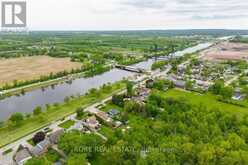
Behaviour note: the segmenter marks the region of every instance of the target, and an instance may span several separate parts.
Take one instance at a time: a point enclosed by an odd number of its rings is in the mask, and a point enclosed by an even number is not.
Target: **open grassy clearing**
[[[15,80],[31,80],[40,78],[40,76],[44,75],[48,75],[52,72],[55,73],[60,72],[65,70],[70,71],[74,68],[80,68],[81,64],[76,62],[72,62],[71,63],[70,58],[55,58],[47,56],[34,56],[30,57],[24,57],[9,59],[1,59],[0,62],[0,86],[5,84],[6,83],[11,83]]]
[[[39,116],[33,116],[29,118],[24,121],[19,125],[15,127],[11,126],[9,123],[5,123],[3,127],[0,130],[0,146],[3,146],[7,144],[31,133],[48,125],[52,122],[58,120],[59,120],[71,114],[75,113],[76,109],[80,107],[86,107],[90,105],[106,98],[121,90],[125,87],[125,83],[119,82],[112,85],[111,89],[105,90],[107,89],[102,89],[96,93],[91,94],[70,100],[70,101],[62,104],[54,105],[50,107],[44,112]]]
[[[67,121],[66,121],[58,126],[65,129],[71,128],[70,127],[75,124],[75,121],[69,120]]]
[[[107,112],[112,109],[116,109],[117,110],[122,111],[122,108],[118,106],[113,104],[114,103],[109,102],[111,103],[106,104],[106,106],[102,107],[101,110],[105,112]]]
[[[161,92],[159,93],[166,97],[178,98],[182,98],[194,105],[199,105],[201,104],[209,109],[219,109],[225,112],[236,114],[240,117],[244,115],[248,115],[248,102],[244,101],[242,102],[243,106],[245,103],[246,107],[242,107],[234,105],[221,102],[217,100],[217,96],[213,95],[209,93],[202,95],[201,95],[198,93],[184,91],[177,89],[173,89],[166,92]]]

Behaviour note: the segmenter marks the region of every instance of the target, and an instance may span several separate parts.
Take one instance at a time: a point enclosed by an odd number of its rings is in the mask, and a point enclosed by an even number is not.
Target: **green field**
[[[166,97],[178,98],[182,98],[194,105],[199,105],[201,104],[209,109],[217,109],[221,110],[225,112],[237,114],[239,116],[248,115],[248,102],[246,101],[244,101],[241,103],[246,105],[246,107],[242,107],[234,105],[221,102],[217,100],[217,96],[213,95],[209,93],[202,95],[198,93],[185,91],[177,89],[173,89],[166,92],[167,93],[161,92],[159,93]]]
[[[70,128],[71,126],[75,124],[75,121],[69,120],[68,121],[64,121],[66,122],[60,124],[59,127],[66,129]]]
[[[77,108],[82,107],[86,107],[90,105],[106,98],[121,90],[125,87],[125,83],[119,82],[112,85],[111,89],[103,89],[103,88],[98,91],[97,92],[86,95],[79,98],[72,99],[69,101],[65,103],[56,105],[53,105],[50,107],[39,116],[31,116],[31,117],[24,120],[20,125],[16,126],[14,126],[9,122],[4,123],[4,125],[0,130],[0,146],[3,146],[35,131],[48,125],[52,122],[58,120],[59,120],[71,114],[75,113]]]

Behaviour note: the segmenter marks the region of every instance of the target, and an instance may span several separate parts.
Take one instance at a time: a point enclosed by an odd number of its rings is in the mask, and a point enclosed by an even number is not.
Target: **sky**
[[[162,29],[242,29],[248,29],[248,0],[27,0],[27,12],[28,28],[31,30],[139,30]]]

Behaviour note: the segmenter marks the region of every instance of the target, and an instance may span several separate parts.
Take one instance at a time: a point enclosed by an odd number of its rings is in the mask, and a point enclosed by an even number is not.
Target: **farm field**
[[[201,95],[197,93],[179,90],[177,89],[172,89],[165,93],[164,92],[160,92],[163,96],[167,97],[176,98],[182,98],[184,99],[193,105],[197,106],[198,105],[202,105],[208,108],[209,109],[218,109],[232,114],[236,114],[237,116],[241,117],[248,114],[247,102],[245,101],[243,101],[243,105],[247,106],[246,107],[242,107],[234,105],[221,102],[217,100],[217,96],[213,95],[209,93],[202,95]]]
[[[47,56],[34,56],[30,57],[24,57],[8,59],[1,59],[0,62],[0,86],[6,83],[11,83],[15,80],[28,80],[37,79],[44,75],[48,75],[52,72],[55,73],[60,72],[65,70],[70,71],[74,68],[80,68],[81,64],[76,62],[72,62],[71,63],[70,58],[55,58]]]
[[[248,44],[242,43],[227,42],[223,42],[213,47],[202,52],[203,59],[206,60],[212,61],[225,60],[248,60]]]

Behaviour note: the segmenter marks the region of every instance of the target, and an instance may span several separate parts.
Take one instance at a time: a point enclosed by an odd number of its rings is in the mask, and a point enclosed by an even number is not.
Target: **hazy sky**
[[[119,30],[142,29],[173,29],[206,28],[217,28],[240,29],[248,29],[248,0],[27,0],[28,16],[28,27],[32,30]]]

